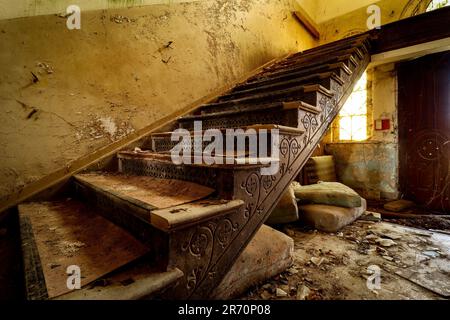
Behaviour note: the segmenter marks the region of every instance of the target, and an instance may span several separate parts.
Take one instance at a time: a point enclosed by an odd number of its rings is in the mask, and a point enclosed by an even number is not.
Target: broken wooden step
[[[69,271],[80,276],[79,280],[83,288],[115,271],[120,270],[120,276],[129,278],[130,274],[137,276],[136,272],[130,264],[143,258],[149,253],[150,249],[126,231],[99,215],[97,210],[73,199],[48,202],[38,202],[19,205],[19,212],[23,257],[24,257],[25,279],[28,299],[49,299],[62,298],[73,291],[67,285]],[[147,291],[142,290],[142,296],[152,294],[151,290]],[[158,270],[162,275],[166,270]],[[166,282],[168,286],[172,281]]]

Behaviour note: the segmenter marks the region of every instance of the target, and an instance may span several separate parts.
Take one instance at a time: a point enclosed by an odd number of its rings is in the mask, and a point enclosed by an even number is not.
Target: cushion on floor
[[[294,240],[288,236],[265,225],[263,225],[239,257],[232,268],[227,274],[213,294],[213,299],[225,300],[235,298],[244,293],[251,287],[257,284],[273,277],[289,268],[293,262]]]
[[[361,197],[352,189],[338,182],[319,182],[318,184],[303,186],[295,186],[294,191],[296,198],[303,204],[319,204],[350,208],[361,207]]]
[[[294,181],[287,189],[280,200],[275,208],[272,212],[269,218],[265,223],[269,225],[284,224],[294,222],[299,219],[297,203],[296,198],[294,192],[294,188],[297,188],[301,185]]]
[[[360,197],[361,206],[354,208],[346,208],[334,206],[312,204],[299,206],[300,215],[300,219],[318,230],[326,232],[335,232],[347,225],[353,222],[365,212],[367,207],[366,200]]]

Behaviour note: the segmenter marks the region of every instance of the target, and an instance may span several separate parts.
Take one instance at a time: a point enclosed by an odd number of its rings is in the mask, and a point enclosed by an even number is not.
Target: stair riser
[[[171,136],[166,136],[162,137],[152,137],[151,145],[145,147],[150,149],[155,152],[170,152],[175,146],[179,144],[179,141],[171,141]],[[222,149],[225,154],[228,150],[233,153],[240,154],[244,153],[250,156],[258,156],[254,152],[250,152],[248,144],[246,142],[244,148],[238,148],[237,138],[234,138],[234,146],[232,146],[228,143],[224,135]],[[183,149],[193,150],[194,146],[194,137],[192,137],[190,144],[183,146]],[[211,142],[207,141],[203,141],[202,146],[203,151]],[[267,134],[267,141],[271,141],[272,137],[269,131]],[[271,150],[269,142],[267,148],[269,155],[270,155]],[[255,130],[256,136],[259,142],[258,134]],[[245,140],[245,137],[240,138]]]
[[[284,110],[280,109],[273,109],[269,111],[266,110],[262,111],[255,110],[251,112],[236,114],[225,116],[220,116],[209,118],[202,120],[203,129],[220,128],[241,128],[256,124],[272,124],[295,127],[296,129],[298,124],[296,118],[297,110]],[[180,121],[180,127],[192,131],[195,123],[191,120],[187,121]]]

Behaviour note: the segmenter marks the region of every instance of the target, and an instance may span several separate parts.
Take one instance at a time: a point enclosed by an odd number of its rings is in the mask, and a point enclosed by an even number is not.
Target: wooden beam
[[[440,52],[446,51],[450,51],[450,37],[442,39],[433,41],[415,45],[399,49],[384,52],[373,55],[370,66],[372,67],[383,64],[389,63],[393,63],[406,60],[414,59],[423,56]]]
[[[292,12],[294,15],[299,21],[314,38],[318,40],[320,39],[320,34],[318,30],[318,28],[316,24],[306,11],[301,8],[298,9],[300,10]]]
[[[381,26],[382,29],[370,31],[373,36],[372,47],[372,54],[377,54],[413,46],[450,37],[450,7],[444,7],[444,8],[429,12]]]

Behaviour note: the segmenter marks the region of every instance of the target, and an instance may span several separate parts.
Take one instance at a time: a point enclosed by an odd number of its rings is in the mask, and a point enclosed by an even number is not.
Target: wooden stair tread
[[[152,225],[164,231],[169,231],[181,228],[184,228],[203,221],[212,217],[219,217],[229,212],[240,208],[244,205],[244,201],[240,200],[233,200],[229,201],[221,200],[203,200],[166,209],[155,210],[151,212],[151,217]]]
[[[153,161],[159,162],[176,166],[183,166],[206,167],[212,168],[236,170],[240,169],[259,168],[269,165],[259,163],[262,162],[276,162],[280,159],[267,157],[265,158],[258,158],[248,157],[244,158],[223,156],[217,156],[222,158],[223,164],[209,164],[203,163],[203,156],[204,155],[191,155],[191,164],[184,164],[178,165],[173,163],[170,153],[165,152],[161,153],[150,151],[143,151],[139,152],[131,151],[122,151],[118,153],[118,158],[129,159],[137,159]],[[233,161],[233,164],[227,163],[227,159]],[[202,163],[195,163],[196,158],[202,162]]]
[[[211,188],[194,183],[186,181],[170,179],[162,179],[144,176],[134,176],[115,173],[97,173],[80,174],[76,175],[75,179],[81,183],[88,184],[93,188],[101,192],[108,192],[120,198],[149,210],[167,208],[206,198],[216,191]]]
[[[236,128],[224,128],[218,129],[224,133],[225,135],[227,130],[241,130],[245,131],[242,134],[244,134],[247,129],[254,129],[257,133],[260,130],[278,130],[283,133],[290,133],[300,135],[304,133],[304,131],[298,128],[291,127],[273,124],[254,124],[256,125],[247,126]],[[163,132],[153,133],[150,137],[161,138],[165,138],[170,137],[174,133],[172,132]],[[189,131],[192,137],[194,135],[195,131]],[[202,135],[208,130],[202,130]],[[235,133],[241,135],[240,131]]]
[[[19,205],[19,211],[20,219],[28,223],[37,248],[49,298],[55,298],[70,292],[66,285],[67,279],[66,271],[68,266],[75,265],[80,267],[82,274],[81,285],[85,286],[111,272],[143,256],[149,252],[149,248],[144,245],[124,230],[97,214],[96,210],[78,201],[69,199],[65,201],[42,202],[28,203]],[[43,284],[26,284],[39,286]]]

